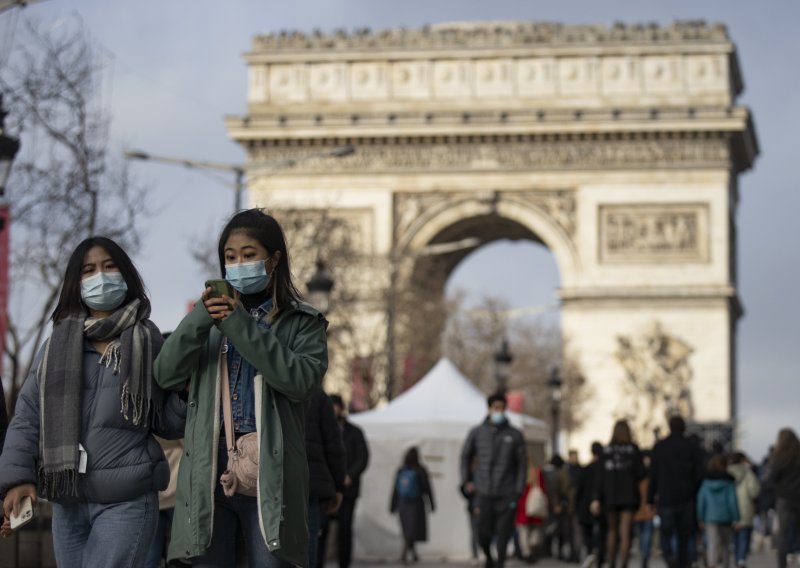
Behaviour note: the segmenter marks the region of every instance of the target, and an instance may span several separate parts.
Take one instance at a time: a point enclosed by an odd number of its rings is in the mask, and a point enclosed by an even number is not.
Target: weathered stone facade
[[[666,411],[677,408],[697,421],[724,422],[735,419],[735,326],[741,311],[735,286],[737,174],[751,167],[758,150],[749,110],[736,104],[742,85],[735,49],[723,26],[692,22],[666,26],[568,26],[521,22],[472,24],[445,24],[414,30],[320,34],[289,33],[255,38],[248,60],[248,114],[227,119],[230,135],[247,149],[250,163],[249,188],[252,203],[275,209],[322,209],[347,221],[347,237],[360,259],[337,273],[337,278],[358,278],[364,301],[350,310],[371,333],[358,355],[364,357],[386,357],[385,291],[424,276],[434,291],[441,289],[449,272],[468,252],[455,250],[432,262],[419,259],[433,245],[475,236],[485,242],[500,238],[529,238],[542,242],[554,253],[561,275],[562,328],[596,394],[586,425],[569,442],[584,451],[593,439],[608,439],[614,418],[629,415],[639,427],[640,440],[647,445]],[[262,164],[274,159],[297,158],[345,144],[353,144],[358,151],[349,157],[306,160],[275,172]],[[347,381],[350,372],[347,361],[336,360],[330,380]],[[315,252],[293,250],[304,268]],[[646,396],[659,386],[661,400]]]

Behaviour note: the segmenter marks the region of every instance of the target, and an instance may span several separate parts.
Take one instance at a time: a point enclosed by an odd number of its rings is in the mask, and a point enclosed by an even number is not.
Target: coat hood
[[[727,477],[706,478],[705,482],[710,491],[714,493],[720,493],[725,491],[734,481],[732,477],[726,476]]]
[[[739,464],[732,464],[728,466],[727,471],[733,478],[737,484],[743,481],[745,477],[750,469],[749,465],[745,463]]]

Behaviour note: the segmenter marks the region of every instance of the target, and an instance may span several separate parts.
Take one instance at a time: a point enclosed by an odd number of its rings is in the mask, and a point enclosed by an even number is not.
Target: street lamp
[[[499,392],[505,392],[510,376],[510,367],[513,360],[513,356],[509,349],[508,340],[504,337],[501,342],[499,350],[494,353],[494,376],[497,386]]]
[[[556,455],[558,451],[559,419],[561,399],[562,399],[562,389],[563,382],[559,373],[559,368],[556,366],[552,369],[550,377],[547,382],[550,393],[551,410],[552,420],[551,440],[552,454]]]
[[[269,170],[292,167],[304,161],[319,158],[341,158],[355,154],[355,147],[349,146],[336,147],[327,151],[308,154],[294,158],[289,158],[257,162],[247,165],[201,160],[186,159],[155,155],[139,150],[124,150],[125,158],[146,161],[151,161],[182,166],[191,169],[200,169],[232,172],[235,176],[235,182],[231,186],[234,190],[234,211],[238,211],[241,207],[241,196],[244,189],[244,174],[250,172],[258,172],[261,168]]]
[[[315,272],[306,284],[309,295],[309,302],[325,315],[329,310],[331,293],[334,286],[334,282],[331,273],[321,259],[317,259]]]

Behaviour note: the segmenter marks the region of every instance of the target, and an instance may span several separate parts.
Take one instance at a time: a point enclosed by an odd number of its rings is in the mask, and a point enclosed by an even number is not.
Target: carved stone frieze
[[[729,142],[723,138],[695,139],[648,138],[613,140],[533,140],[517,142],[477,143],[462,142],[450,143],[434,143],[422,141],[411,144],[357,144],[356,154],[343,158],[323,158],[304,160],[293,167],[284,169],[281,173],[364,172],[397,171],[453,171],[531,170],[622,167],[636,169],[663,166],[702,167],[706,166],[725,167],[729,162]],[[263,160],[297,159],[307,155],[313,151],[303,147],[270,147],[251,149],[251,161],[254,165]]]
[[[505,199],[513,199],[515,203],[538,209],[553,220],[571,239],[574,235],[576,226],[576,203],[574,193],[568,190],[540,190],[542,191],[506,192],[493,192],[489,194],[480,194],[472,192],[399,193],[394,196],[395,241],[399,243],[416,224],[423,224],[443,210],[465,201],[478,201],[496,204]]]
[[[402,49],[407,50],[480,47],[508,47],[537,45],[642,43],[663,44],[717,41],[722,42],[729,40],[725,26],[721,24],[708,24],[702,21],[675,22],[669,26],[616,24],[612,26],[590,25],[567,25],[556,23],[532,22],[487,22],[443,24],[415,29],[398,28],[375,31],[360,29],[351,32],[341,29],[328,34],[318,31],[308,34],[297,31],[283,31],[278,33],[256,36],[253,41],[253,51],[282,50]]]
[[[702,262],[708,260],[708,206],[704,204],[647,204],[600,206],[600,256],[602,262],[689,262],[693,261]]]

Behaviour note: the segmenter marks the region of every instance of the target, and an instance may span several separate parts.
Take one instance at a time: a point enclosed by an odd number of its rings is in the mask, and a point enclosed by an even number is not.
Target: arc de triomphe
[[[378,301],[381,291],[419,278],[440,292],[450,271],[469,251],[459,249],[431,260],[418,254],[434,245],[475,237],[484,242],[502,238],[524,238],[541,242],[553,253],[559,269],[563,332],[594,392],[585,426],[571,437],[570,444],[585,449],[592,439],[607,440],[614,417],[631,416],[644,442],[669,409],[679,409],[695,421],[729,423],[735,418],[735,329],[741,313],[736,280],[737,175],[751,167],[758,150],[750,113],[735,102],[743,87],[735,47],[723,26],[692,22],[668,26],[568,26],[522,22],[442,24],[422,29],[323,34],[287,33],[256,37],[247,58],[249,83],[247,115],[226,120],[230,135],[247,149],[250,163],[301,156],[350,143],[358,149],[354,156],[301,161],[293,168],[271,171],[254,167],[249,173],[250,203],[274,209],[320,211],[343,222],[344,236],[367,262],[336,268],[337,279],[349,278],[371,292],[349,310],[379,345],[386,343],[385,305]],[[350,362],[335,358],[331,377],[346,378]],[[294,252],[305,246],[293,241]]]

